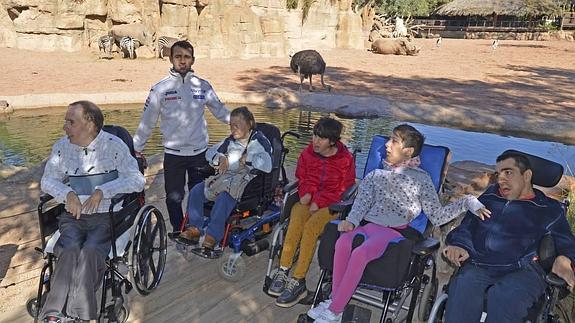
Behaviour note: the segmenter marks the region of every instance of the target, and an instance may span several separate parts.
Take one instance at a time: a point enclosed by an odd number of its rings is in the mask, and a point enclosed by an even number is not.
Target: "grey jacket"
[[[377,169],[369,173],[362,181],[359,187],[358,193],[350,213],[346,219],[357,227],[363,219],[370,222],[391,227],[406,225],[423,211],[431,222],[435,225],[441,225],[446,223],[463,213],[471,209],[475,210],[482,206],[474,196],[468,195],[443,207],[440,203],[429,174],[420,168],[402,167],[392,169],[386,165],[383,169]]]

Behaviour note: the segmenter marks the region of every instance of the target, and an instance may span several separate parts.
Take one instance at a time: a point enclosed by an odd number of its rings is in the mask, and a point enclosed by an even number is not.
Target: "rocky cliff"
[[[367,33],[361,15],[351,10],[351,0],[316,0],[311,6],[305,20],[302,19],[302,0],[298,5],[298,9],[287,9],[286,0],[0,0],[0,46],[26,49],[51,51],[56,50],[75,51],[88,47],[98,49],[98,38],[121,25],[125,28],[145,31],[144,44],[154,51],[156,39],[160,36],[187,38],[195,45],[198,57],[240,57],[283,56],[291,50],[310,48],[319,49],[338,48],[363,48]]]

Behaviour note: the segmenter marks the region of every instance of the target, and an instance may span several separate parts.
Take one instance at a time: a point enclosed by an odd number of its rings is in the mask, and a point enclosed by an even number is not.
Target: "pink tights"
[[[351,231],[342,234],[336,242],[333,273],[332,298],[332,302],[329,308],[333,313],[341,313],[349,301],[360,281],[366,266],[370,261],[380,257],[386,249],[390,241],[398,237],[402,237],[400,233],[391,228],[372,223],[369,223],[363,226],[360,226]],[[363,243],[352,251],[352,243],[356,235],[363,235],[365,239]]]

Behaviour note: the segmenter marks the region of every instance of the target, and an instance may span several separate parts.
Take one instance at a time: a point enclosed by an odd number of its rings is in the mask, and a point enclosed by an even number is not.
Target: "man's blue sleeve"
[[[475,250],[473,245],[472,234],[472,229],[474,226],[474,224],[477,220],[479,218],[468,211],[462,221],[460,225],[451,231],[447,236],[446,241],[447,245],[457,246],[462,248],[466,250],[470,255],[475,254]]]

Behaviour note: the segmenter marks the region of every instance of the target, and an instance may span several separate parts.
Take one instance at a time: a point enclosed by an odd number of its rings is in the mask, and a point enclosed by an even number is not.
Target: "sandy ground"
[[[504,41],[495,52],[487,40],[460,40],[444,39],[442,48],[436,48],[433,40],[417,40],[424,48],[418,57],[375,55],[367,51],[353,50],[320,51],[327,62],[326,83],[333,87],[333,93],[379,97],[402,102],[466,109],[488,115],[504,114],[552,128],[554,121],[575,124],[575,42],[530,42]],[[170,62],[157,59],[99,59],[97,53],[46,53],[0,48],[0,96],[57,93],[85,93],[146,91],[166,74]],[[287,311],[274,307],[272,301],[261,293],[261,277],[252,277],[237,288],[220,282],[215,288],[230,290],[228,300],[217,294],[210,299],[201,298],[201,292],[212,289],[211,282],[218,280],[216,263],[195,262],[190,264],[171,253],[165,280],[157,297],[136,297],[132,321],[199,321],[198,313],[202,320],[229,321],[233,315],[244,321],[273,321],[291,322],[304,308],[300,307]],[[37,283],[38,270],[42,261],[33,248],[39,245],[36,217],[34,210],[38,195],[38,181],[42,170],[37,169],[30,172],[15,175],[0,183],[0,311],[0,321],[26,321],[23,304]],[[211,82],[216,91],[235,92],[265,92],[272,88],[298,89],[298,79],[289,69],[289,58],[227,59],[209,59],[198,57],[194,66],[197,74]],[[162,176],[152,169],[148,179],[150,200],[163,208]],[[256,271],[264,273],[265,255],[250,261]],[[181,284],[192,286],[182,291]],[[231,302],[233,308],[223,307]],[[317,76],[314,84],[320,85]]]
[[[543,134],[538,138],[575,144],[575,132],[570,131],[575,119],[575,58],[575,42],[560,41],[548,42],[520,41],[504,41],[496,51],[492,49],[488,40],[465,40],[445,39],[441,48],[436,48],[434,40],[415,40],[423,48],[419,56],[376,55],[365,50],[339,50],[320,51],[327,62],[326,83],[333,87],[332,94],[363,96],[367,106],[373,110],[384,109],[397,119],[476,130],[496,131],[530,137],[537,137],[537,133]],[[156,59],[99,59],[97,52],[61,53],[44,53],[0,48],[0,64],[2,71],[0,82],[0,96],[28,95],[52,93],[146,92],[154,83],[165,76],[170,65],[169,61]],[[291,91],[298,89],[298,78],[289,68],[289,58],[213,59],[198,57],[193,67],[198,75],[210,81],[217,92],[266,94],[270,89],[281,88]],[[336,111],[339,107],[340,98],[335,97],[330,103]],[[316,75],[314,84],[319,87],[319,79]],[[70,101],[80,98],[71,95]]]

